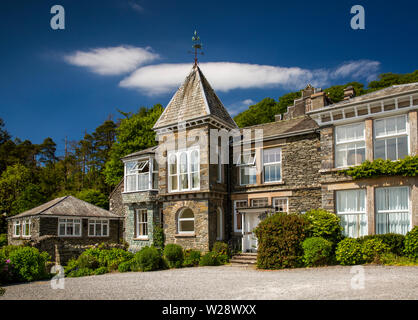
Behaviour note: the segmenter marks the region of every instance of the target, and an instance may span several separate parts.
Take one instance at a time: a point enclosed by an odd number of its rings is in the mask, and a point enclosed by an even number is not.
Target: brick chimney
[[[349,86],[344,89],[344,100],[347,100],[354,97],[355,96],[355,92],[353,86]]]

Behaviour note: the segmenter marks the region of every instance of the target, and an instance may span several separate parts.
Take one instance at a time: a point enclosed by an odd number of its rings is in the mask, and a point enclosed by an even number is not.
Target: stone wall
[[[122,196],[122,194],[124,190],[124,179],[122,179],[112,192],[109,197],[109,211],[119,216],[124,217],[125,213]]]

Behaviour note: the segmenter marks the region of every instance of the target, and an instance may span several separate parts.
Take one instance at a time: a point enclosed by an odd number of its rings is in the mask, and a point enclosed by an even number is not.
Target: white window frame
[[[274,209],[276,208],[275,201],[278,200],[285,200],[286,204],[286,206],[287,210],[285,211],[274,211],[277,212],[284,212],[289,213],[289,201],[288,197],[273,197],[272,200],[272,205]]]
[[[99,218],[95,219],[89,219],[88,222],[88,236],[91,237],[109,237],[109,228],[110,226],[109,219],[102,219]],[[96,228],[99,223],[100,225],[100,235],[96,235]],[[103,234],[103,225],[107,225],[107,233],[105,234]],[[93,234],[90,233],[90,226],[93,225]]]
[[[135,210],[136,235],[135,236],[136,239],[147,240],[149,236],[148,219],[148,210],[146,209],[140,208]],[[140,231],[143,227],[143,233],[142,235]],[[145,216],[145,219],[142,218]]]
[[[387,158],[387,140],[389,139],[405,137],[406,135],[407,155],[410,155],[410,141],[409,118],[407,114],[401,114],[403,115],[399,115],[388,117],[375,119],[373,122],[373,147],[374,159],[378,159],[374,156],[376,156],[376,142],[379,140],[384,140],[385,142],[385,161]],[[398,132],[394,134],[386,134],[378,136],[376,134],[376,122],[380,121],[384,121],[385,123],[385,129],[386,127],[386,120],[389,119],[395,118],[399,118],[400,117],[404,117],[405,119],[405,132],[398,133]],[[396,161],[400,159],[399,157],[398,150],[398,144],[396,144],[396,155],[397,159],[392,159],[392,161]]]
[[[408,213],[409,217],[409,226],[408,230],[409,232],[412,228],[412,215],[411,211],[412,205],[411,200],[412,202],[411,192],[411,188],[407,186],[396,186],[392,187],[384,187],[376,188],[375,203],[375,215],[376,213],[375,220],[375,226],[376,234],[378,234],[378,226],[377,228],[378,222],[377,216],[378,214],[397,213]],[[396,188],[402,188],[407,189],[408,200],[407,198],[408,209],[406,210],[378,210],[377,199],[377,189],[394,189]]]
[[[178,234],[194,234],[195,232],[196,225],[195,222],[195,214],[190,208],[185,208],[179,213],[177,221]],[[182,221],[193,221],[193,231],[182,231],[180,227]],[[193,218],[181,218],[182,214],[188,209],[193,213]]]
[[[31,236],[31,220],[29,219],[23,219],[22,224],[21,230],[22,234],[22,237],[26,238],[30,238]],[[28,235],[24,234],[26,233],[25,231],[26,227],[28,230]]]
[[[21,221],[19,220],[15,220],[13,223],[13,237],[15,237],[16,238],[21,236],[22,230],[21,225]],[[19,232],[18,234],[16,233],[17,229],[18,226],[19,228]]]
[[[61,237],[82,237],[82,218],[75,217],[73,218],[58,218],[58,236]],[[67,224],[69,224],[68,220],[72,220],[71,224],[73,225],[73,234],[71,235],[67,235]],[[78,224],[80,225],[80,233],[81,234],[77,235],[74,234],[75,230],[75,225]],[[65,226],[64,231],[65,229],[65,234],[61,234],[60,231],[60,225],[61,225],[64,224]],[[75,222],[75,220],[79,220],[79,222]]]
[[[352,165],[348,165],[348,160],[349,159],[345,158],[344,164],[340,165],[337,164],[337,150],[339,146],[346,146],[345,150],[348,156],[348,145],[352,143],[358,143],[363,142],[364,144],[364,157],[363,163],[366,159],[366,141],[365,122],[363,121],[361,122],[357,122],[344,125],[336,126],[335,125],[335,129],[334,140],[335,140],[334,147],[334,151],[335,167],[338,168],[344,168],[352,166],[360,165],[362,162],[360,163],[357,162],[357,150],[362,149],[363,149],[363,148],[357,148],[357,145],[355,145],[356,163]],[[350,140],[345,140],[341,142],[338,141],[337,131],[339,127],[340,128],[356,126],[360,125],[360,123],[363,127],[363,138],[352,139]]]
[[[223,211],[219,206],[217,209],[217,231],[216,240],[223,240],[224,236],[223,223]],[[218,226],[218,218],[220,219],[219,222],[219,229]],[[219,218],[218,216],[219,214]]]
[[[268,206],[268,197],[262,197],[260,198],[254,198],[250,199],[250,201],[251,207],[258,208],[260,208]],[[262,202],[263,205],[258,205],[260,204],[254,205],[258,202]]]
[[[238,208],[237,203],[246,203],[245,206],[246,208],[248,205],[248,200],[235,200],[234,203],[234,212],[233,216],[234,220],[234,232],[242,232],[242,214],[241,217],[241,229],[239,229],[237,228],[238,224],[237,214],[237,210],[239,207]],[[243,205],[242,207],[244,207]]]
[[[335,192],[336,212],[337,216],[350,215],[356,215],[357,217],[357,237],[360,237],[368,234],[368,224],[367,203],[367,194],[366,189],[346,189],[344,190],[339,190]],[[342,212],[338,211],[338,192],[357,192],[361,190],[363,194],[364,192],[364,211],[344,211]],[[360,221],[361,223],[360,215],[364,215],[366,219],[366,231],[364,235],[360,235]]]
[[[124,193],[137,192],[147,191],[152,190],[157,190],[153,188],[153,173],[156,173],[153,168],[155,159],[154,157],[150,157],[146,158],[142,158],[132,159],[125,161],[124,166]],[[128,190],[128,176],[133,176],[135,180],[135,186],[134,190]],[[132,162],[136,163],[132,170],[136,172],[128,174],[127,163],[132,163]],[[145,179],[145,188],[140,188],[139,186],[140,178]],[[148,163],[148,172],[140,172],[145,168]]]
[[[242,186],[256,184],[257,177],[256,160],[256,154],[255,150],[251,150],[253,151],[244,151],[238,160],[237,166],[239,169],[239,180],[240,186]],[[253,174],[248,174],[248,176],[252,176],[256,177],[254,183],[251,183],[250,178],[248,184],[247,183],[243,183],[242,178],[242,171],[249,170],[256,172]],[[248,160],[248,162],[243,162],[243,161],[247,155],[249,155]]]
[[[169,192],[176,192],[189,191],[200,190],[200,151],[198,147],[169,152],[167,156],[169,161],[172,156],[176,156],[176,165],[177,173],[172,175],[171,169],[170,162],[168,162],[168,187]],[[187,166],[187,173],[180,173],[180,156],[184,153],[186,154]],[[197,152],[197,171],[192,171],[192,158],[191,156],[193,152]],[[182,188],[181,183],[181,176],[187,174],[188,188]],[[197,187],[192,187],[192,178],[193,174],[198,174],[199,182]],[[177,177],[177,189],[172,189],[172,177]]]
[[[267,148],[262,150],[263,171],[263,182],[266,184],[273,183],[282,182],[283,179],[282,174],[282,148],[278,147],[274,147],[276,148]],[[280,171],[280,179],[278,180],[266,181],[265,178],[265,170],[266,166],[276,166],[279,165]],[[280,159],[279,161],[269,162],[264,162],[264,153],[267,151],[271,151],[273,150],[279,150],[280,154]]]

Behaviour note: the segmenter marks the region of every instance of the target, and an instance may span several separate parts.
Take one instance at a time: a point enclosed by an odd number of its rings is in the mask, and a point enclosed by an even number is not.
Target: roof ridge
[[[48,210],[56,205],[60,203],[64,200],[70,196],[68,195],[61,197],[61,199],[50,206],[49,206],[38,213],[37,214],[41,215],[41,214],[47,210]],[[54,199],[50,201],[56,200],[57,199]]]

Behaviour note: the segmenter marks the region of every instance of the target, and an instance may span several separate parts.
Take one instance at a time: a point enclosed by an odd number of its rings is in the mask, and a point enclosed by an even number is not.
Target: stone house
[[[156,147],[130,154],[122,159],[125,165],[124,179],[110,197],[112,212],[123,212],[125,219],[125,238],[134,250],[153,243],[153,228],[159,224],[163,229],[166,243],[177,243],[183,247],[209,251],[216,241],[225,241],[244,251],[257,250],[257,241],[252,232],[262,218],[275,211],[302,213],[310,209],[322,207],[339,215],[346,234],[352,236],[392,232],[405,233],[418,223],[418,194],[415,178],[387,177],[358,181],[336,174],[343,168],[381,157],[394,160],[417,154],[417,136],[418,84],[395,86],[355,98],[352,87],[345,90],[345,100],[334,104],[323,91],[308,85],[283,116],[276,116],[275,122],[239,129],[206,79],[197,64],[175,94],[154,126],[158,143]]]
[[[55,259],[56,255],[56,250],[77,246],[84,246],[102,243],[107,243],[118,244],[123,237],[123,219],[119,216],[107,210],[103,209],[71,196],[65,196],[50,201],[46,203],[17,215],[7,218],[8,222],[8,243],[11,245],[20,245],[25,243],[29,243],[35,247],[39,247],[46,251]]]

